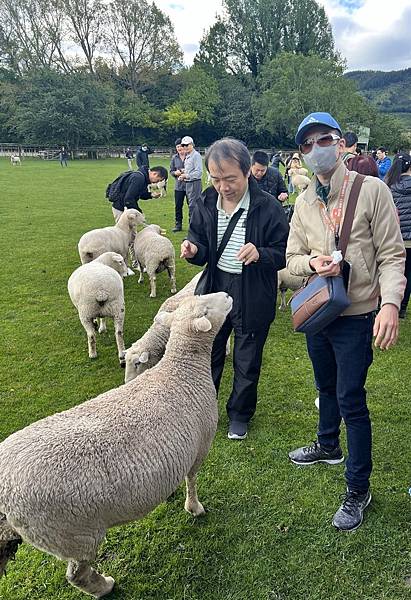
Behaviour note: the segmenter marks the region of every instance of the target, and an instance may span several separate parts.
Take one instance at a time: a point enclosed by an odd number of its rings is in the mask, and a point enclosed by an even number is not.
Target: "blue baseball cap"
[[[304,141],[306,132],[308,129],[315,125],[325,125],[333,129],[337,129],[342,137],[342,131],[339,125],[335,119],[328,113],[324,112],[314,112],[316,113],[311,113],[301,122],[299,126],[295,137],[295,141],[298,146]]]

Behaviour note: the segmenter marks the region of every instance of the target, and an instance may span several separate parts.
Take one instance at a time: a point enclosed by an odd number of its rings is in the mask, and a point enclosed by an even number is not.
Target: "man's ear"
[[[169,328],[171,327],[172,322],[174,318],[174,313],[162,311],[163,312],[158,313],[154,318],[154,322],[165,326]]]
[[[194,319],[193,324],[194,331],[202,332],[206,332],[211,330],[212,326],[209,320],[204,316],[199,318]]]

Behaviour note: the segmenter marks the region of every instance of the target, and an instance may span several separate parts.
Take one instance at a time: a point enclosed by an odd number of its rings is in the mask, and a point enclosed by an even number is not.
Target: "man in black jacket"
[[[195,292],[205,293],[225,291],[233,297],[233,308],[216,338],[212,354],[212,370],[213,380],[218,391],[225,361],[225,348],[232,329],[235,333],[233,358],[234,370],[233,388],[227,403],[229,422],[228,439],[243,439],[247,436],[248,424],[256,409],[258,383],[264,345],[275,314],[277,287],[277,271],[285,266],[285,250],[288,233],[288,225],[282,206],[266,193],[260,190],[251,174],[250,156],[246,147],[237,140],[226,138],[214,143],[207,152],[205,162],[213,187],[207,188],[193,210],[188,236],[181,246],[181,256],[196,265],[207,266]],[[217,261],[217,250],[230,221],[237,213],[239,217],[229,240]]]
[[[141,167],[145,167],[149,168],[149,156],[152,152],[152,150],[148,147],[146,143],[143,143],[142,146],[138,147],[136,151],[136,160],[137,168],[140,169]]]
[[[125,184],[126,188],[124,196],[112,203],[112,210],[115,221],[117,222],[125,208],[132,208],[136,209],[140,212],[142,212],[138,204],[139,199],[147,200],[153,197],[149,191],[147,186],[151,183],[157,183],[168,178],[168,170],[161,166],[156,166],[151,169],[143,167],[138,171],[130,173]]]
[[[288,197],[288,193],[283,179],[278,169],[274,167],[269,167],[269,158],[267,153],[263,151],[257,151],[253,154],[252,161],[251,171],[260,189],[272,195],[281,202],[284,202]]]

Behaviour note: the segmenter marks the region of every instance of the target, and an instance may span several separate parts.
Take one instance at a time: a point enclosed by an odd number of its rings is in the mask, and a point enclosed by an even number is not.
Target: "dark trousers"
[[[185,197],[188,205],[188,199],[185,190],[174,190],[175,202],[175,221],[176,225],[182,225],[183,221],[183,210],[184,201]]]
[[[316,335],[307,335],[307,346],[309,355],[313,365],[316,383],[319,389],[319,414],[318,439],[321,446],[326,450],[334,449],[339,443],[340,425],[342,418],[346,426],[348,453],[345,476],[349,490],[366,491],[369,486],[369,479],[372,469],[371,446],[371,423],[367,406],[365,385],[368,369],[372,362],[372,332],[374,320],[373,312],[362,315],[340,317]]]
[[[226,343],[233,329],[234,331],[233,365],[234,369],[233,387],[227,403],[227,411],[230,421],[248,422],[255,413],[257,401],[257,390],[261,366],[263,349],[268,333],[270,324],[266,324],[257,331],[245,334],[242,331],[241,296],[241,275],[230,274],[217,269],[213,291],[226,291],[233,299],[233,307],[217,336],[214,342],[211,360],[212,375],[215,386],[218,393],[226,355]]]
[[[406,310],[407,308],[411,293],[411,248],[406,248],[406,255],[405,270],[404,274],[407,280],[406,286],[403,299],[401,305],[401,310]]]

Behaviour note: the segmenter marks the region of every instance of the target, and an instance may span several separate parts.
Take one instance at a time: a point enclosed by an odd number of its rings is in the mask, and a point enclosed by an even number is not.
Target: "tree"
[[[284,34],[282,47],[284,51],[289,52],[306,55],[315,54],[323,58],[327,58],[332,59],[336,57],[331,26],[325,12],[324,7],[318,5],[316,1],[312,0],[298,0],[289,3],[289,10],[286,21],[284,25]]]
[[[216,21],[203,36],[200,42],[199,49],[194,59],[194,64],[207,71],[214,74],[218,74],[222,75],[225,71],[234,71],[229,62],[228,33],[226,25],[219,16]]]
[[[65,12],[70,24],[69,28],[74,40],[81,48],[83,52],[90,72],[94,73],[94,58],[96,50],[101,46],[103,39],[104,20],[106,12],[106,5],[100,0],[63,0],[63,4]]]

